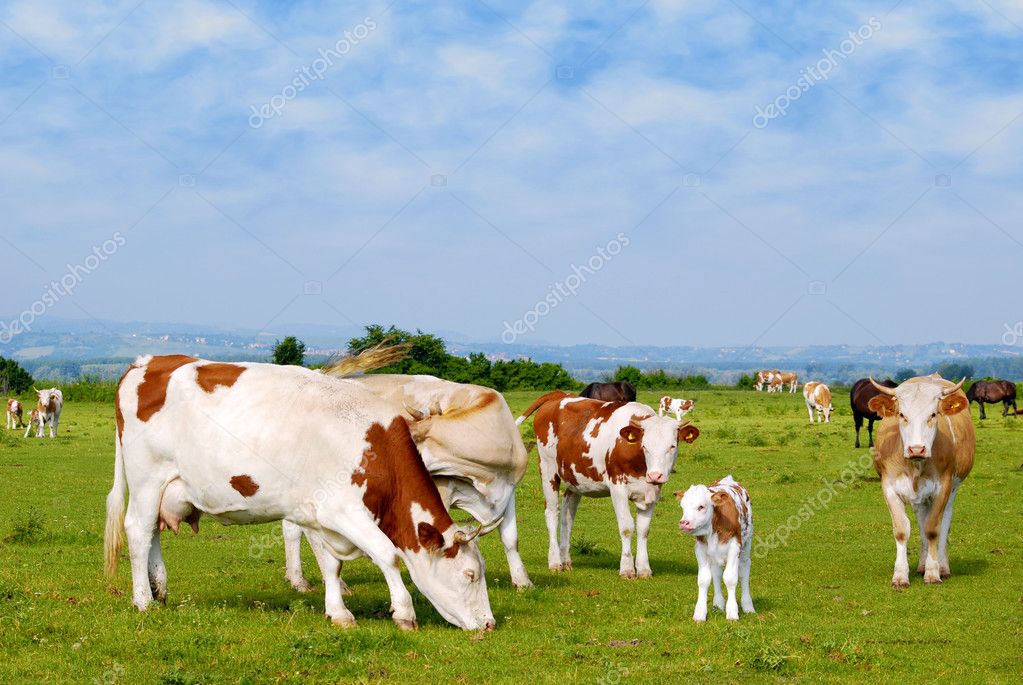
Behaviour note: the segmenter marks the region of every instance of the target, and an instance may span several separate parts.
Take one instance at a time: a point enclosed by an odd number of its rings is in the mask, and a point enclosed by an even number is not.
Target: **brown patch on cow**
[[[230,480],[230,485],[244,497],[250,497],[256,494],[259,489],[259,485],[248,475],[243,474],[234,476]]]
[[[698,542],[702,544],[706,544],[707,540],[706,536],[702,535],[698,535],[694,537]]]
[[[711,500],[714,506],[712,521],[712,527],[720,542],[726,542],[734,537],[742,544],[739,511],[734,501],[726,492],[718,491],[711,494]]]
[[[206,393],[213,393],[217,387],[232,387],[246,368],[235,364],[221,363],[210,363],[197,368],[197,383]]]
[[[120,396],[121,387],[126,377],[133,369],[138,368],[134,363],[122,374],[117,383],[115,395],[115,415],[117,431],[117,438],[120,443],[124,428],[124,415],[121,407]]]
[[[351,483],[364,488],[363,503],[375,518],[380,529],[399,549],[415,552],[424,547],[432,549],[437,540],[429,528],[441,536],[454,524],[424,464],[403,417],[395,416],[387,428],[376,422],[367,430],[365,438],[369,445],[364,451],[359,470],[352,474]],[[416,526],[412,518],[412,503],[416,503],[433,517],[433,525],[422,522]],[[459,546],[455,544],[444,552],[447,557],[457,556]]]
[[[167,388],[171,374],[182,366],[197,361],[194,357],[183,355],[171,355],[167,356],[154,356],[145,367],[144,377],[137,390],[138,396],[138,406],[136,414],[139,420],[145,422],[162,409],[166,401]]]

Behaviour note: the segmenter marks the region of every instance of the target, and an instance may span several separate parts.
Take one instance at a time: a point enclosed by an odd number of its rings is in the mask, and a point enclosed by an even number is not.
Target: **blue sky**
[[[733,1],[369,3],[139,2],[92,4],[22,1],[0,5],[0,242],[5,321],[36,305],[48,287],[117,233],[124,242],[40,316],[186,322],[256,328],[303,322],[346,325],[380,322],[463,333],[467,339],[493,340],[525,318],[517,342],[687,345],[888,344],[942,340],[998,344],[1005,328],[1022,318],[1015,293],[1023,240],[1020,188],[1023,179],[1023,6],[1006,1],[764,2]],[[543,299],[586,263],[600,266],[552,305]],[[800,90],[800,75],[829,52],[834,55],[828,76]],[[792,87],[784,115],[754,123],[754,116]],[[323,73],[293,92],[287,88],[305,69]],[[612,257],[597,252],[621,234],[628,242]],[[268,102],[279,105],[272,118],[252,115]],[[338,54],[325,65],[320,50]]]

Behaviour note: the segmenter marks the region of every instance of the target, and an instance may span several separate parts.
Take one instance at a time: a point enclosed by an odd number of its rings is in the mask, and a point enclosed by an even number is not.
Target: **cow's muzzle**
[[[662,472],[653,471],[651,472],[647,472],[646,477],[647,482],[654,484],[664,484],[666,481],[666,475]]]
[[[906,449],[906,456],[911,459],[923,459],[928,457],[926,445],[909,445]]]

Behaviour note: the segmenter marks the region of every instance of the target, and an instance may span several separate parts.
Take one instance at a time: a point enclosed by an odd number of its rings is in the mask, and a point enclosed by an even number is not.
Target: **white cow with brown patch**
[[[515,488],[524,475],[528,462],[528,455],[513,416],[503,396],[493,389],[448,381],[425,375],[369,374],[350,378],[383,400],[398,414],[409,420],[411,433],[446,506],[463,509],[482,524],[500,521],[498,530],[505,548],[512,582],[519,589],[532,586],[519,552],[515,504]],[[306,592],[309,586],[302,573],[300,554],[301,529],[284,521],[284,531],[287,578],[296,589]]]
[[[780,380],[782,385],[788,385],[789,393],[795,393],[798,385],[798,375],[793,372],[782,372],[780,375]]]
[[[139,358],[121,379],[117,390],[114,484],[107,498],[105,557],[108,574],[115,573],[122,537],[126,533],[131,561],[134,605],[143,612],[154,598],[166,601],[167,575],[160,548],[160,530],[186,521],[198,528],[198,516],[207,515],[226,525],[288,520],[314,532],[328,568],[338,569],[338,561],[367,556],[380,568],[389,587],[394,622],[405,630],[417,626],[411,596],[401,580],[401,563],[405,564],[415,585],[446,620],[469,631],[494,627],[481,556],[473,538],[480,532],[460,529],[451,519],[413,441],[406,420],[362,385],[298,367],[255,363],[227,364],[176,355]],[[337,573],[325,577],[325,613],[339,626],[354,625],[354,616],[344,607]],[[292,418],[282,426],[279,407],[289,406]]]
[[[741,582],[742,593],[741,606],[744,613],[755,613],[749,586],[753,527],[752,509],[747,491],[729,475],[710,485],[693,485],[684,493],[676,492],[683,514],[679,524],[680,530],[695,537],[695,552],[698,563],[698,598],[693,617],[695,621],[705,621],[707,616],[707,592],[712,580],[714,587],[713,606],[725,611],[727,620],[738,620],[739,614],[736,599],[736,585]],[[727,602],[721,592],[722,580],[728,592]]]
[[[18,399],[9,398],[7,401],[7,408],[6,412],[7,420],[7,429],[13,429],[24,427],[23,418],[23,409],[22,404]]]
[[[893,389],[869,379],[881,394],[869,399],[868,408],[883,417],[875,442],[873,460],[891,516],[896,546],[896,556],[892,586],[899,589],[909,586],[907,547],[911,526],[904,507],[908,502],[916,513],[921,539],[917,572],[924,574],[924,583],[937,584],[951,575],[948,554],[948,537],[952,521],[954,500],[959,487],[972,469],[976,446],[975,433],[966,396],[961,390],[962,382],[954,383],[934,375],[909,379]]]
[[[651,577],[647,545],[652,516],[662,488],[674,466],[680,441],[690,443],[698,437],[699,429],[680,421],[658,416],[647,406],[637,402],[603,402],[556,391],[538,398],[519,418],[519,423],[535,412],[534,426],[537,442],[549,540],[548,561],[551,571],[571,570],[570,538],[576,512],[582,497],[610,497],[618,524],[622,547],[620,574],[624,578]],[[566,489],[560,509],[560,545],[559,540],[559,492],[562,482]],[[638,533],[635,559],[632,554],[633,533]],[[635,525],[629,506],[631,501],[636,507]]]
[[[31,419],[26,429],[25,437],[28,437],[34,424],[36,427],[36,437],[43,437],[45,425],[49,424],[49,438],[55,438],[63,405],[62,391],[54,387],[42,390],[35,389],[37,396],[37,404],[32,413]]]
[[[825,384],[815,381],[811,381],[805,384],[803,391],[805,403],[809,414],[809,422],[814,424],[814,416],[816,411],[817,422],[830,422],[830,416],[833,410],[832,396],[829,388]]]
[[[674,413],[677,420],[681,420],[683,416],[693,409],[695,404],[693,400],[677,398],[673,398],[669,396],[662,396],[659,402],[658,415],[663,416],[667,413]]]

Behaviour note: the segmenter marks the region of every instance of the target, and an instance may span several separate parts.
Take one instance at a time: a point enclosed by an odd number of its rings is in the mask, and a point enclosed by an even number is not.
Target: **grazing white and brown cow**
[[[350,378],[385,401],[398,414],[403,414],[409,422],[411,433],[446,506],[461,508],[482,524],[500,520],[499,533],[505,547],[512,583],[519,589],[532,586],[519,552],[515,505],[515,488],[524,475],[528,462],[528,455],[511,411],[500,393],[490,388],[453,382],[426,375],[367,374]],[[307,591],[309,586],[302,573],[300,554],[301,528],[285,521],[283,525],[284,532],[287,579],[298,590]],[[348,377],[350,370],[340,377]]]
[[[788,385],[789,393],[795,393],[798,385],[798,375],[793,372],[783,372],[779,374],[780,381],[782,385]]]
[[[611,497],[622,543],[620,575],[627,578],[651,576],[647,542],[652,516],[661,491],[676,462],[679,441],[692,443],[700,433],[694,426],[660,416],[647,406],[636,402],[602,402],[555,391],[539,398],[519,417],[519,422],[535,412],[534,422],[545,503],[545,515],[549,536],[548,564],[552,571],[571,569],[570,536],[577,509],[582,497]],[[560,512],[560,545],[559,540],[559,493],[561,482],[566,486]],[[631,500],[637,509],[635,526],[629,505]],[[631,550],[634,531],[637,535],[635,559]]]
[[[757,372],[755,382],[755,390],[760,391],[766,387],[770,392],[770,386],[775,374],[780,374],[780,372],[776,370],[769,370],[765,369]]]
[[[972,469],[976,445],[974,428],[968,409],[968,400],[961,390],[962,382],[954,383],[934,375],[909,379],[893,389],[870,380],[881,394],[870,399],[869,408],[882,417],[875,444],[873,458],[875,469],[881,478],[882,492],[890,511],[896,543],[896,555],[892,586],[899,589],[909,586],[907,547],[911,529],[905,510],[905,503],[910,503],[917,516],[921,540],[917,573],[923,573],[925,583],[934,584],[951,575],[948,557],[948,537],[952,521],[954,500],[959,486]]]
[[[37,395],[37,404],[32,414],[32,418],[26,428],[25,437],[28,437],[34,424],[36,427],[36,437],[43,437],[44,431],[44,425],[49,424],[49,438],[56,438],[59,420],[63,404],[62,392],[55,387],[42,390],[34,389]]]
[[[143,612],[154,598],[166,600],[167,576],[160,548],[160,525],[173,528],[204,513],[226,525],[288,520],[314,532],[320,548],[336,561],[367,556],[382,570],[390,592],[394,622],[405,630],[417,625],[411,596],[402,581],[400,566],[404,562],[416,586],[446,620],[464,629],[493,628],[482,557],[473,539],[480,531],[461,530],[451,519],[411,437],[406,420],[362,385],[299,367],[252,363],[235,364],[210,362],[182,355],[139,358],[121,379],[117,390],[114,484],[107,498],[105,557],[108,574],[114,574],[124,532],[127,536],[131,561],[134,605]],[[355,617],[344,607],[337,577],[326,578],[326,613],[337,625],[353,626]],[[281,405],[292,411],[287,425],[279,422]],[[125,513],[125,487],[129,496]]]
[[[669,412],[675,414],[677,420],[681,420],[683,416],[693,409],[695,402],[692,400],[677,398],[673,398],[669,396],[663,396],[660,400],[658,412],[659,416],[663,416]]]
[[[832,401],[832,396],[829,388],[825,384],[815,381],[811,381],[805,384],[803,391],[806,406],[808,410],[810,424],[814,423],[814,413],[816,410],[817,422],[830,422],[830,416],[833,410]]]
[[[20,428],[24,426],[23,419],[23,409],[22,404],[18,399],[9,398],[7,401],[7,429]]]
[[[698,598],[693,617],[695,621],[705,621],[707,614],[707,592],[712,579],[714,587],[713,606],[725,611],[727,620],[737,620],[739,616],[736,598],[736,585],[741,581],[742,596],[741,605],[744,613],[755,613],[749,586],[753,524],[751,504],[747,491],[729,475],[710,485],[694,485],[684,492],[676,492],[683,514],[679,524],[680,530],[695,537],[695,552],[698,563]],[[727,603],[720,592],[722,579],[728,591]]]

